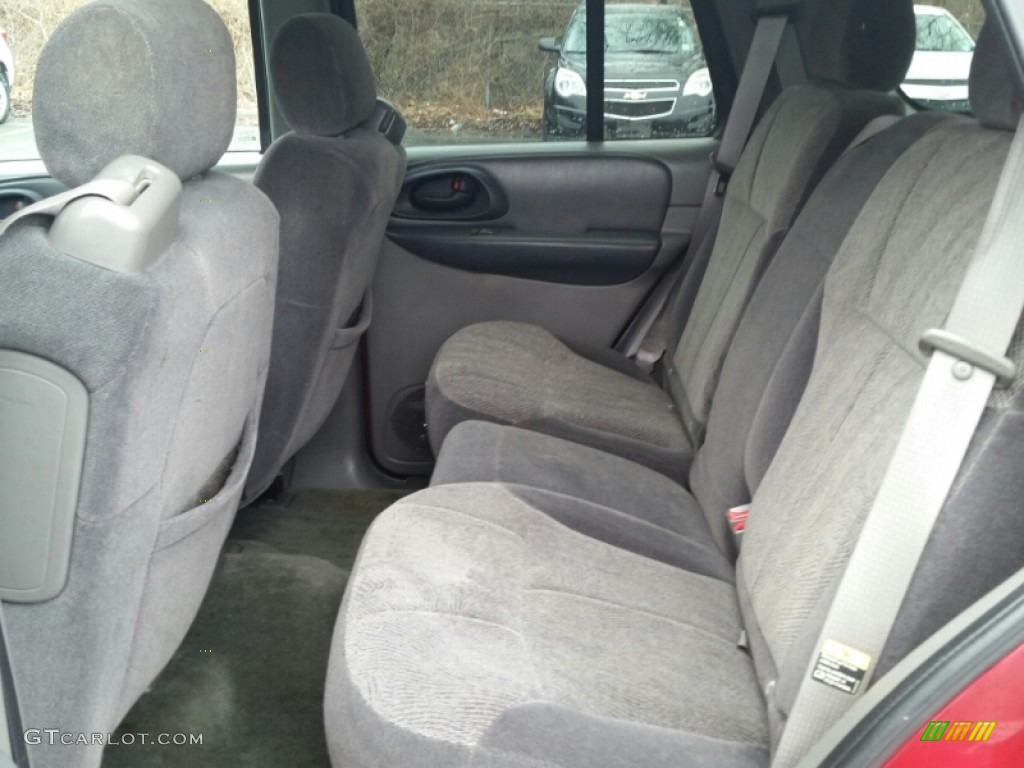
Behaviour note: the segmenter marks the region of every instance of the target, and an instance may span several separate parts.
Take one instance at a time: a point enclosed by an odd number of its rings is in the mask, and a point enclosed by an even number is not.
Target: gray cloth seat
[[[758,124],[730,181],[717,234],[706,273],[683,281],[677,293],[672,336],[666,358],[666,397],[652,384],[646,390],[624,375],[567,351],[572,340],[558,340],[545,330],[506,323],[479,324],[459,331],[440,348],[426,382],[427,423],[431,444],[437,454],[449,432],[459,421],[478,419],[519,426],[565,438],[636,460],[682,481],[694,452],[702,440],[723,359],[748,299],[812,189],[860,131],[876,116],[902,113],[902,104],[889,93],[902,81],[912,57],[915,37],[912,8],[904,3],[884,3],[877,0],[846,0],[836,3],[822,3],[804,31],[809,41],[807,61],[811,82],[784,90]],[[686,298],[695,295],[691,312]]]
[[[705,443],[698,449],[687,480],[693,496],[680,483],[641,464],[572,441],[530,430],[482,421],[464,421],[453,428],[442,446],[431,484],[490,481],[527,486],[622,510],[643,521],[677,533],[704,533],[709,526],[721,551],[734,554],[726,523],[727,509],[749,503],[776,451],[798,403],[811,368],[817,340],[822,284],[828,269],[872,191],[897,158],[945,115],[922,114],[908,118],[843,156],[816,188],[759,284],[741,320],[724,361],[717,394],[710,410]]]
[[[762,765],[766,756],[767,725],[751,660],[737,645],[742,620],[733,584],[672,567],[596,541],[560,524],[499,484],[466,484],[428,489],[387,510],[371,528],[350,581],[332,652],[325,710],[335,766],[400,766],[668,765],[656,755],[667,747],[675,754],[714,755],[724,743],[729,763],[675,763],[694,764]],[[652,750],[624,753],[619,744],[619,762],[551,761],[552,740],[579,752],[579,741],[607,726],[624,728],[626,736],[652,737]],[[545,739],[537,732],[546,726],[554,728]]]
[[[217,14],[200,0],[103,0],[78,9],[57,26],[41,54],[35,78],[33,121],[41,157],[55,179],[71,187],[87,182],[122,154],[140,155],[169,168],[183,180],[174,241],[140,273],[107,268],[56,250],[49,240],[52,218],[32,215],[14,224],[0,240],[0,348],[38,356],[65,369],[85,384],[89,413],[68,576],[62,593],[45,603],[4,603],[7,636],[25,727],[54,728],[66,733],[110,733],[175,652],[201,603],[237,508],[252,457],[269,356],[278,248],[278,216],[269,200],[252,185],[211,170],[227,149],[235,127],[236,73],[232,39]],[[91,739],[88,746],[43,743],[29,748],[35,768],[96,768],[104,748]]]
[[[528,487],[598,504],[614,509],[623,510],[663,530],[681,533],[706,524],[694,499],[678,482],[641,464],[568,440],[521,428],[481,421],[465,421],[454,427],[443,447],[431,480],[432,487],[467,482],[497,482]],[[637,494],[636,488],[643,488],[643,494]]]
[[[453,426],[463,421],[481,419],[518,426],[608,450],[673,474],[691,451],[689,440],[681,427],[673,401],[651,380],[627,375],[584,357],[545,329],[525,323],[495,322],[472,325],[458,332],[445,343],[432,366],[427,390],[428,424],[436,454]],[[455,387],[457,400],[446,397]]]
[[[615,540],[585,533],[564,511],[569,495],[499,483],[461,483],[430,488],[391,507],[375,522],[362,546],[339,616],[328,676],[326,723],[333,765],[351,768],[370,765],[524,767],[767,765],[815,645],[828,603],[873,501],[928,363],[917,342],[924,329],[942,326],[976,248],[1022,107],[994,24],[978,39],[971,88],[977,118],[935,120],[893,160],[856,216],[825,276],[815,359],[795,414],[754,493],[744,544],[731,579],[673,565],[662,554],[637,551],[637,520]],[[1018,503],[1024,487],[1024,378],[1023,372],[1009,389],[994,394],[935,529],[877,667],[876,680],[945,622],[1024,565],[1019,546],[1024,526]],[[1024,331],[1020,327],[1010,353],[1024,372]],[[750,656],[735,648],[744,631]]]
[[[385,228],[404,176],[405,152],[378,131],[376,84],[367,55],[355,30],[338,16],[324,13],[293,16],[278,32],[270,52],[270,74],[278,106],[293,130],[270,145],[255,174],[255,184],[274,202],[281,215],[280,263],[271,362],[256,451],[245,497],[252,500],[268,487],[284,465],[322,426],[339,396],[372,315],[372,302],[368,289],[377,264]]]

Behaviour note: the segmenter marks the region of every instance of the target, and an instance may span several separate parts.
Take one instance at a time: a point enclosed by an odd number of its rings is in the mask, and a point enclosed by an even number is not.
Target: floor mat
[[[329,764],[322,721],[322,699],[330,639],[348,574],[366,529],[378,513],[405,494],[398,491],[303,491],[286,507],[261,507],[240,512],[205,601],[181,648],[163,673],[129,713],[105,754],[103,768],[226,768],[233,765],[251,768],[327,768]],[[146,734],[153,740],[160,734],[202,734],[202,744],[185,746],[119,743],[127,734]]]

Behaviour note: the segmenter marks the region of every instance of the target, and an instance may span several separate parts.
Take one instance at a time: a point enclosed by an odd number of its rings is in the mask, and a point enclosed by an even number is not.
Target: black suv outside
[[[684,8],[673,5],[610,4],[605,11],[605,138],[659,138],[709,135],[714,126],[714,103],[711,82],[698,38]],[[543,130],[545,139],[578,138],[585,136],[586,94],[586,10],[582,4],[574,11],[561,40],[542,38],[539,42],[539,50],[559,54],[556,64],[548,73],[545,84]]]

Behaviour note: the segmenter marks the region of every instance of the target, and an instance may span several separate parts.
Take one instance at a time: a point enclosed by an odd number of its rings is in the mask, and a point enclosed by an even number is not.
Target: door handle
[[[415,187],[410,194],[410,202],[415,208],[423,211],[444,212],[462,211],[471,207],[476,200],[479,189],[478,183],[471,176],[464,174],[454,174],[424,181]]]
[[[472,166],[441,166],[429,165],[421,168],[413,168],[406,176],[392,214],[395,219],[441,222],[446,221],[478,221],[499,219],[508,211],[508,204],[500,187],[485,169]]]

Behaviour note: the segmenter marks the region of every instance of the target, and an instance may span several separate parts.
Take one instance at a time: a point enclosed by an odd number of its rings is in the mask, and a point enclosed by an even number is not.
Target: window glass
[[[678,3],[607,3],[605,10],[605,44],[604,135],[606,139],[674,138],[708,136],[714,131],[716,120],[712,83],[697,33],[696,23],[690,6]],[[567,111],[573,106],[556,98],[556,110]],[[572,67],[577,62],[567,55],[564,63]],[[576,17],[585,16],[585,11],[579,10]]]
[[[934,5],[915,5],[917,35],[915,55],[902,90],[909,100],[920,108],[961,112],[970,112],[968,82],[976,38],[984,21],[985,13],[980,0],[937,0]]]
[[[395,103],[409,122],[406,146],[498,142],[584,140],[586,131],[586,14],[583,2],[558,0],[356,0],[359,30],[376,74],[381,95]],[[709,135],[715,128],[713,91],[694,20],[688,4],[608,3],[606,14],[606,138],[641,138]]]
[[[680,15],[672,13],[651,13],[647,10],[625,12],[622,7],[611,6],[606,15],[605,46],[606,55],[633,54],[672,54],[693,53],[696,47],[693,31]],[[580,11],[574,15],[566,31],[562,48],[565,53],[586,53],[586,12]]]
[[[917,33],[916,38],[916,50],[924,52],[970,52],[974,50],[974,41],[962,26],[952,17],[942,13],[917,13],[916,18]]]
[[[40,51],[54,29],[61,20],[91,0],[5,0],[0,6],[0,161],[39,159],[39,154],[35,144],[32,123],[33,81]],[[253,58],[247,0],[206,0],[223,17],[233,37],[238,70],[238,113],[236,130],[229,151],[259,151],[260,145]]]

